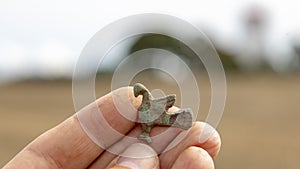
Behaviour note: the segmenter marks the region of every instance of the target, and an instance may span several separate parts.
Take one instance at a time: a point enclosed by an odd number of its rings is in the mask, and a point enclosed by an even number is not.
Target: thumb
[[[157,155],[155,151],[149,146],[145,144],[139,143],[135,143],[128,147],[120,156],[115,165],[111,168],[109,169],[159,169],[159,160]]]

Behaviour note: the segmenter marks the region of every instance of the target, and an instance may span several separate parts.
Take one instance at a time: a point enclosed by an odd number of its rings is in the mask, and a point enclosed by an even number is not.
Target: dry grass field
[[[277,169],[295,169],[300,167],[300,131],[300,75],[281,75],[281,76],[270,74],[251,74],[245,75],[237,74],[227,76],[228,91],[226,106],[223,116],[218,128],[222,138],[222,148],[220,154],[215,161],[217,169],[256,169],[260,168],[264,169],[268,168]],[[56,125],[74,113],[72,98],[72,85],[71,81],[28,81],[1,85],[0,86],[0,168],[6,163],[19,151],[32,140],[43,132]],[[209,103],[209,92],[204,90],[201,94],[202,103],[200,111],[207,110]],[[97,85],[97,95],[99,96],[110,91],[108,87]],[[209,87],[208,83],[204,83],[204,89]]]

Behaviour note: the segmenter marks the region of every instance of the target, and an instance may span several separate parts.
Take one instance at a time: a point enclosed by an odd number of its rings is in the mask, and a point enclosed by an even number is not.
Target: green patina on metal
[[[139,83],[134,85],[133,91],[136,98],[140,95],[143,96],[141,105],[138,109],[138,121],[141,125],[143,132],[138,138],[147,142],[147,143],[151,143],[151,139],[150,135],[151,129],[155,126],[170,126],[180,128],[187,130],[192,126],[193,116],[192,110],[188,108],[186,109],[181,109],[175,112],[168,112],[168,109],[174,105],[176,98],[174,94],[159,98],[154,98],[145,86]]]

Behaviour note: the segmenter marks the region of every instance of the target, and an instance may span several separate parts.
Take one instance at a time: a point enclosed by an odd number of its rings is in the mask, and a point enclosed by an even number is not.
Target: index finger
[[[20,168],[21,166],[26,168],[70,168],[74,169],[79,168],[85,168],[106,149],[105,148],[99,147],[86,133],[80,125],[77,114],[75,114],[54,128],[43,134],[26,147],[11,161],[3,169],[12,168]],[[141,99],[133,97],[132,87],[125,87],[116,90],[100,98],[93,103],[87,106],[81,110],[80,115],[87,121],[91,123],[93,127],[92,130],[96,133],[100,133],[101,142],[107,146],[109,146],[120,139],[134,127],[135,123],[122,116],[118,111],[113,100],[113,94],[116,94],[120,100],[130,100],[133,106],[136,108],[141,104]],[[114,135],[106,136],[107,132],[104,128],[98,125],[104,120],[120,134],[118,135]],[[130,117],[135,118],[137,117],[136,111],[128,112]],[[104,119],[93,118],[99,113],[98,109],[102,114]]]

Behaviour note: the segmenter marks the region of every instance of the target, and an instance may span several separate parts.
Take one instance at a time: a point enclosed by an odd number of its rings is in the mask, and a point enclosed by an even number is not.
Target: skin
[[[108,167],[115,168],[126,168],[126,160],[133,160],[113,154],[95,144],[86,134],[82,129],[79,123],[76,113],[57,126],[44,133],[27,146],[2,169],[13,169],[24,168],[33,169],[37,168],[50,169],[72,169],[95,168],[104,168]],[[183,140],[175,147],[157,156],[156,153],[162,152],[166,146],[173,141],[182,130],[173,128],[171,134],[166,137],[162,138],[153,139],[152,143],[148,146],[142,147],[134,147],[139,144],[128,145],[124,148],[124,152],[129,151],[132,149],[140,152],[144,148],[149,152],[155,152],[153,156],[147,159],[142,159],[135,161],[137,165],[141,165],[146,169],[157,168],[166,169],[170,168],[174,169],[181,168],[214,169],[213,157],[214,159],[220,150],[221,142],[219,135],[215,130],[205,141],[200,141],[199,137],[207,132],[205,127],[205,123],[199,122],[194,122],[193,126]],[[112,96],[112,92],[94,101],[101,111],[106,121],[116,130],[120,133],[129,135],[136,138],[141,132],[141,128],[133,122],[123,117],[114,106]],[[135,98],[132,92],[132,87],[124,87],[113,92],[121,97],[129,97],[123,93],[129,93],[130,100],[136,109],[141,105],[141,97]],[[102,137],[108,140],[109,146],[116,146],[122,142],[122,138],[107,138],[103,135]],[[166,127],[154,127],[151,132],[151,135],[156,135],[166,130]],[[173,111],[179,110],[173,106],[170,110]],[[129,115],[133,118],[136,116],[136,112]],[[86,109],[84,113],[88,114],[89,109]]]

